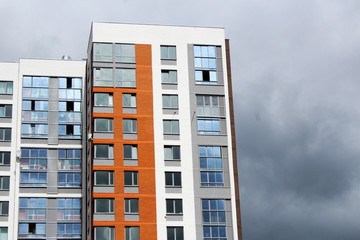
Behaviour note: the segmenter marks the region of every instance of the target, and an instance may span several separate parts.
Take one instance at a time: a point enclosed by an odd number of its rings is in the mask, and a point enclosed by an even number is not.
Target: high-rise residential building
[[[223,240],[241,239],[240,211],[230,67],[229,45],[222,28],[184,27],[170,26],[105,23],[92,23],[86,61],[21,59],[19,63],[0,63],[0,239],[92,239],[97,240],[182,239]]]

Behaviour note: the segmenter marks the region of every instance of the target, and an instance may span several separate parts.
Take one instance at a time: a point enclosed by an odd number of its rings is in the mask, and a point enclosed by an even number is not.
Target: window
[[[127,186],[138,186],[138,172],[136,171],[125,171],[124,174],[124,185]]]
[[[62,125],[58,125],[59,133],[58,137],[61,138],[67,138],[80,139],[81,137],[81,125],[69,124],[64,125],[60,124]]]
[[[0,82],[0,94],[7,94],[12,95],[13,93],[13,82],[1,81]]]
[[[135,45],[131,44],[117,44],[115,45],[116,57],[116,62],[129,63],[135,63]]]
[[[217,84],[217,74],[216,70],[217,66],[216,59],[216,47],[214,46],[194,46],[195,68],[195,76],[196,84]]]
[[[166,109],[178,109],[178,95],[162,95],[163,108]]]
[[[12,117],[12,105],[0,105],[0,117]]]
[[[47,149],[23,148],[21,149],[20,170],[20,187],[46,187],[47,183]]]
[[[111,68],[95,68],[94,71],[94,86],[105,87],[113,87],[113,69]]]
[[[135,69],[116,69],[116,87],[135,88],[136,86],[136,73]]]
[[[164,134],[179,134],[179,120],[163,120],[163,128]]]
[[[115,228],[113,227],[94,227],[94,234],[95,240],[115,240]]]
[[[94,43],[94,60],[97,61],[107,62],[111,62],[113,61],[112,56],[112,44],[110,43]]]
[[[81,185],[81,150],[79,149],[59,149],[58,152],[58,186],[61,187],[80,187]]]
[[[132,93],[123,93],[123,99],[122,97],[123,103],[123,107],[126,108],[136,108],[136,94]]]
[[[218,118],[200,118],[197,120],[198,124],[198,134],[203,135],[220,135],[220,119]]]
[[[79,149],[59,149],[58,152],[58,169],[62,171],[81,171],[81,150]]]
[[[3,216],[8,216],[9,208],[9,202],[7,201],[0,201],[0,215]]]
[[[137,149],[137,145],[124,145],[124,159],[136,159],[138,158]]]
[[[225,199],[202,199],[202,207],[203,229],[204,240],[221,239],[226,238],[226,227],[225,204]]]
[[[140,239],[139,228],[140,227],[125,227],[125,240],[138,240]]]
[[[95,199],[94,202],[95,209],[95,213],[100,214],[114,214],[114,199],[105,199],[98,198],[100,199]]]
[[[46,211],[46,198],[19,198],[19,237],[24,238],[33,238],[31,239],[45,238],[45,233]]]
[[[181,187],[181,172],[165,172],[165,183],[166,187]]]
[[[81,173],[71,173],[67,172],[65,173],[58,173],[58,186],[61,187],[81,187]]]
[[[8,240],[8,228],[6,227],[0,227],[0,240]]]
[[[10,177],[8,176],[0,176],[0,190],[9,190],[10,182]]]
[[[139,214],[139,199],[126,199],[124,200],[125,204],[125,214]]]
[[[199,146],[200,164],[201,182],[201,186],[220,187],[224,186],[223,179],[223,170],[221,152],[221,147],[219,146]]]
[[[132,134],[138,133],[137,132],[137,120],[135,119],[123,119],[123,133]]]
[[[94,154],[95,158],[112,159],[114,159],[114,146],[112,145],[99,144],[95,144],[94,147]]]
[[[46,238],[45,229],[46,224],[44,223],[20,223],[19,226],[19,237],[32,238]]]
[[[113,94],[111,93],[94,93],[94,106],[99,107],[113,107]]]
[[[11,141],[11,128],[0,128],[0,141]]]
[[[184,240],[183,227],[167,227],[167,240]]]
[[[167,214],[176,214],[178,215],[183,213],[182,210],[182,199],[166,199],[166,208]]]
[[[81,102],[67,101],[60,101],[59,104],[59,111],[64,112],[80,112],[81,110]]]
[[[57,209],[57,220],[60,221],[81,221],[81,199],[79,198],[58,198],[57,201],[58,204]]]
[[[164,159],[167,160],[180,160],[180,146],[164,146]]]
[[[46,220],[46,198],[20,198],[19,207],[19,221],[22,222],[30,221],[45,222]]]
[[[30,137],[39,138],[43,138],[48,136],[48,125],[46,124],[24,124],[23,122],[22,127],[22,137]]]
[[[210,117],[219,117],[221,114],[221,110],[225,109],[224,108],[224,97],[222,96],[201,95],[197,95],[196,98],[197,105],[196,112],[197,116]]]
[[[176,60],[176,46],[161,46],[161,59],[164,60]]]
[[[78,239],[81,238],[81,224],[79,223],[57,223],[57,237],[63,239],[61,238],[66,238],[66,239],[70,238],[74,238]]]
[[[162,70],[161,73],[162,83],[165,84],[177,84],[177,71],[175,70]]]
[[[48,84],[49,78],[47,77],[39,77],[33,76],[35,77],[28,76],[24,76],[23,79],[23,99],[47,99],[48,97]]]
[[[94,126],[95,132],[113,132],[113,124],[114,120],[113,119],[101,118],[96,118],[95,117],[94,122],[95,128]]]
[[[0,155],[0,165],[10,165],[11,153],[9,152],[2,152],[1,150]]]
[[[113,186],[114,184],[114,172],[112,171],[94,171],[94,180],[95,186]]]

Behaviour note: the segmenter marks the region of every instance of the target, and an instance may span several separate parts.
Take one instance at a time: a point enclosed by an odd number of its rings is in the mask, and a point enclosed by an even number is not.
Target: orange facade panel
[[[115,198],[115,221],[93,221],[93,226],[115,226],[115,234],[116,239],[123,239],[125,235],[125,226],[139,226],[140,230],[140,238],[153,239],[157,239],[156,226],[156,208],[155,175],[155,168],[153,114],[152,66],[151,55],[151,45],[135,44],[136,60],[136,88],[113,88],[93,87],[93,92],[106,92],[113,93],[114,107],[113,113],[92,113],[92,122],[94,118],[114,118],[114,139],[93,139],[93,144],[114,144],[114,166],[93,166],[93,170],[109,170],[114,171],[114,193],[92,193],[92,202],[94,198]],[[124,198],[139,198],[139,221],[124,221]],[[138,171],[138,177],[139,193],[124,193],[124,171]],[[138,166],[124,166],[123,144],[136,144],[138,148]],[[122,93],[135,93],[137,98],[137,114],[123,114],[122,105]],[[123,118],[137,119],[137,140],[132,140],[123,139]]]

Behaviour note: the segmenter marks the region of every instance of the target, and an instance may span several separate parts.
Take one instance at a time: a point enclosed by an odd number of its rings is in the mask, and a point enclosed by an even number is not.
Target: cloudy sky
[[[34,0],[18,1],[0,0],[0,61],[16,61],[20,58],[59,58],[66,54],[75,59],[85,58],[91,21],[225,27],[227,36],[231,42],[232,70],[235,100],[236,128],[240,181],[243,236],[245,240],[360,240],[360,234],[360,65],[360,1],[356,0],[195,0],[174,1],[170,0],[86,0]]]

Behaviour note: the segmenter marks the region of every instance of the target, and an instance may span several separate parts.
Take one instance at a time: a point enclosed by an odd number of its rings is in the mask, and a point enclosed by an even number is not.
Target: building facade
[[[222,28],[178,27],[168,26],[103,23],[92,23],[86,61],[21,59],[19,63],[0,63],[0,210],[0,239],[37,239],[93,239],[98,240],[129,239],[185,239],[224,240],[241,239],[240,209],[232,102],[229,45]]]

